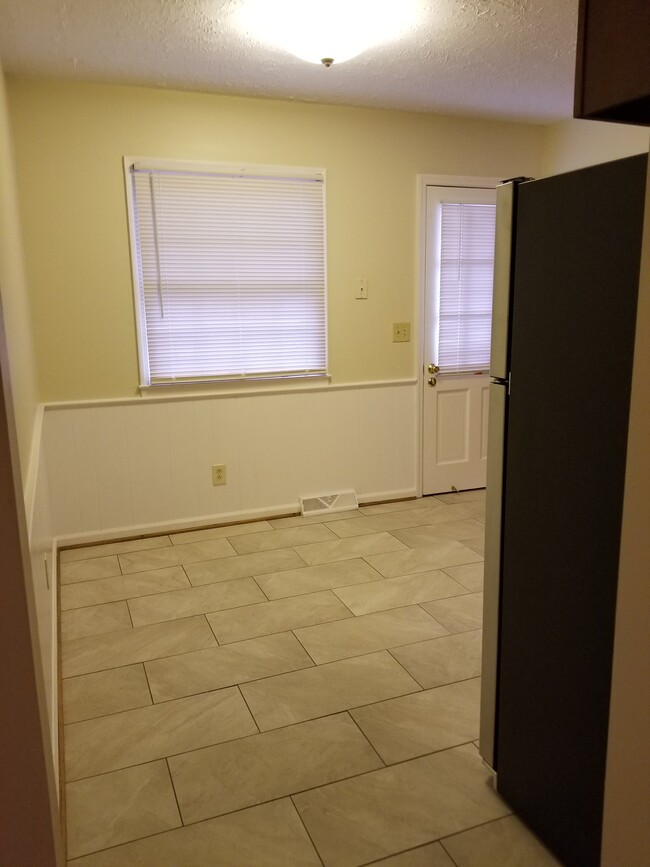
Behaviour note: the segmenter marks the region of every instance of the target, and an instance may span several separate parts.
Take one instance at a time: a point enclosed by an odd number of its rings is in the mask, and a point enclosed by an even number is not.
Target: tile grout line
[[[74,677],[79,677],[111,670],[115,668],[122,668],[141,663],[152,662],[161,659],[166,659],[184,655],[190,653],[208,649],[220,645],[216,644],[205,647],[187,651],[187,650],[161,657],[155,657],[144,659],[135,659],[125,663],[92,670],[70,675],[62,675],[62,679],[68,679]],[[185,620],[195,620],[205,615],[192,615],[187,617],[177,619],[169,623],[181,623]],[[101,633],[96,636],[86,636],[89,638],[97,638],[121,632],[128,632],[132,631],[126,628],[123,630],[119,630],[113,633]],[[146,626],[158,626],[163,624],[152,623]],[[134,627],[137,628],[147,628],[145,627]]]
[[[344,776],[328,782],[315,784],[291,793],[275,796],[267,800],[247,805],[222,813],[192,822],[184,823],[185,827],[204,821],[239,812],[246,809],[308,792],[377,772],[394,768],[438,754],[456,749],[462,746],[474,745],[474,742],[470,740],[414,756],[388,765],[378,756],[383,766]],[[177,753],[160,756],[120,767],[102,771],[98,773],[80,777],[65,782],[68,787],[85,781],[107,776],[134,768],[141,767],[158,762],[181,757],[205,750],[223,746],[307,723],[314,722],[318,719],[326,719],[330,717],[343,715],[350,716],[349,711],[340,711],[328,715],[278,728],[261,731]],[[509,807],[507,815],[514,815]],[[376,754],[375,748],[370,745]]]
[[[239,684],[238,683],[235,687],[238,691],[242,699],[246,706],[256,728],[258,733],[262,733],[256,718]]]
[[[443,837],[438,839],[439,844],[454,866],[455,867],[459,867],[458,863],[452,856],[445,845],[444,846]],[[469,828],[465,830],[470,830]],[[465,833],[464,832],[459,833]]]
[[[268,601],[278,601],[276,600],[272,600],[265,591],[257,579],[259,577],[264,577],[262,576],[256,576],[252,575],[254,576],[250,576],[260,590]],[[272,574],[271,572],[267,574]],[[290,571],[292,570],[287,570]]]
[[[195,588],[213,585],[243,578],[250,578],[263,577],[270,574],[277,574],[283,572],[290,572],[299,570],[307,566],[303,558],[300,558],[302,561],[302,565],[294,566],[287,569],[282,569],[275,573],[271,573],[267,572],[246,574],[232,578],[229,578],[224,581],[207,581],[202,583],[196,584],[191,583],[192,579],[188,575],[191,588]],[[252,554],[240,555],[236,557],[256,556],[256,553],[267,554],[272,554],[281,551],[289,551],[294,549],[286,548],[281,549],[276,549],[270,552],[253,552]],[[216,562],[222,560],[235,561],[234,557],[219,558],[215,561],[200,561],[205,563]],[[201,565],[193,563],[189,563],[190,566]],[[133,573],[137,575],[142,573]],[[294,552],[299,557],[300,555]]]
[[[151,687],[148,674],[144,662],[141,663],[144,673],[144,674],[152,704],[149,706],[156,706],[156,704]],[[108,716],[107,714],[103,716]]]
[[[353,618],[356,618],[358,615],[340,598],[336,592],[336,589],[330,589],[329,592],[343,605],[351,614]],[[327,622],[336,622],[344,620],[348,620],[351,618],[338,618],[334,621],[324,621]],[[313,624],[316,625],[321,625],[319,624]]]
[[[295,727],[301,725],[327,719],[331,717],[343,714],[351,714],[351,711],[361,709],[386,702],[417,695],[427,690],[420,688],[384,698],[375,700],[362,704],[331,711],[303,719],[259,730],[259,734],[265,734],[273,732],[277,732]],[[207,749],[213,746],[219,746],[220,743],[230,743],[248,737],[254,736],[256,733],[250,734],[220,742],[216,744],[210,744],[205,747],[199,747],[184,751],[188,753],[203,749]],[[302,669],[299,669],[294,672],[288,672],[288,674],[297,673],[301,671],[307,672],[315,669],[319,666],[315,666]],[[237,684],[232,687],[226,687],[227,689],[245,686],[250,683],[261,682],[259,681],[249,681],[241,684]],[[451,684],[442,684],[441,687],[453,685]],[[467,680],[479,679],[477,678],[468,678]],[[200,696],[208,693],[199,693]],[[465,743],[473,743],[473,741],[468,741]],[[430,689],[436,689],[440,687],[434,687]],[[138,710],[143,708],[136,708],[133,710]],[[174,754],[175,755],[181,755],[184,753]],[[415,683],[419,685],[416,680]],[[259,680],[267,679],[263,678]]]
[[[183,822],[183,827],[187,827],[224,816],[235,814],[247,809],[287,798],[292,798],[313,791],[342,783],[375,773],[396,768],[435,755],[454,750],[474,743],[468,740],[467,742],[453,745],[439,750],[435,750],[387,765],[378,757],[382,762],[382,766],[346,775],[324,783],[318,783],[296,791],[275,796],[266,800],[256,802],[187,823]],[[85,777],[80,777],[67,783],[70,785],[105,776],[135,767],[141,767],[161,761],[167,762],[171,759],[185,756],[199,751],[259,736],[256,732],[243,737],[178,753],[151,759],[131,765],[106,771]],[[341,715],[349,716],[348,712],[340,712]],[[258,733],[262,735],[277,730]],[[513,815],[511,809],[506,815]],[[170,768],[170,777],[174,778]],[[339,714],[332,714],[328,716],[340,715]],[[374,747],[370,744],[375,753]],[[488,824],[488,822],[479,824]]]
[[[332,659],[326,659],[320,662],[315,662],[316,666],[340,662],[349,659],[353,659],[373,653],[395,650],[405,647],[409,647],[427,641],[437,640],[443,638],[448,638],[452,635],[458,635],[466,633],[447,633],[442,635],[434,636],[427,638],[420,638],[410,641],[386,647],[379,647],[373,650],[366,650],[341,657],[337,657]],[[331,621],[334,622],[353,622],[352,618],[343,618],[339,621]],[[315,624],[314,627],[296,627],[296,629],[303,628],[310,629],[320,625],[328,625],[326,624]],[[371,615],[357,615],[355,618],[356,622],[363,617]],[[477,628],[472,630],[465,631],[470,632],[481,631]],[[401,606],[404,608],[417,606]],[[305,646],[306,653],[310,653],[309,652]],[[432,615],[427,615],[433,620]],[[382,611],[374,613],[385,613]],[[390,610],[400,610],[398,609],[387,609]],[[296,638],[300,639],[296,634]]]
[[[159,701],[153,700],[153,706],[160,706],[175,701],[179,701],[199,695],[204,695],[212,692],[216,692],[236,686],[240,686],[259,682],[274,677],[279,677],[284,675],[310,671],[309,670],[346,661],[350,659],[358,659],[378,653],[387,652],[406,674],[410,677],[420,686],[422,690],[428,690],[476,679],[481,675],[474,675],[456,680],[445,682],[432,687],[423,686],[418,680],[395,656],[392,651],[404,647],[412,647],[430,640],[438,640],[436,639],[426,639],[407,645],[400,645],[394,648],[386,648],[324,663],[315,663],[313,659],[297,636],[291,630],[284,633],[274,633],[277,635],[292,633],[299,642],[307,655],[314,664],[311,666],[307,666],[271,675],[265,675],[261,677],[216,687],[214,689],[200,690],[196,692],[171,698],[165,699]],[[78,675],[72,675],[61,680],[74,680],[81,677],[88,677],[97,674],[129,668],[135,665],[139,665],[143,666],[149,688],[148,674],[145,663],[154,662],[160,659],[172,659],[186,654],[201,651],[186,651],[182,653],[167,657],[162,657],[136,662],[132,662],[110,668]],[[85,722],[91,719],[97,719],[147,707],[151,705],[144,705],[136,708],[128,708],[124,710],[96,716],[66,724],[67,725],[74,725],[78,722]],[[467,634],[470,632],[478,632],[482,630],[476,629],[461,633],[451,633],[455,635]],[[232,645],[216,645],[212,647],[226,648]],[[438,638],[447,638],[451,636],[445,635]],[[203,650],[209,650],[213,648],[208,647]],[[234,642],[231,644],[237,644],[241,642]],[[357,707],[363,707],[367,705],[360,705]],[[381,699],[377,701],[388,700],[386,699]],[[377,702],[369,702],[372,704]]]
[[[291,801],[293,807],[296,811],[320,862],[324,863],[312,838],[293,799],[296,795],[305,793],[321,787],[317,786],[292,794],[279,796],[266,801],[217,815],[179,826],[177,828],[169,829],[150,834],[90,852],[76,857],[81,858],[100,853],[101,852],[106,852],[144,840],[148,840],[174,832],[181,832],[186,829],[192,828],[230,816],[234,816],[245,811],[276,802],[287,799]],[[383,860],[405,853],[416,851],[434,843],[438,842],[455,865],[458,865],[444,846],[444,841],[479,827],[483,827],[497,822],[514,815],[514,813],[510,812],[507,814],[477,825],[471,826],[453,834],[433,839],[422,844],[387,856],[383,856],[377,861],[367,862],[359,867],[371,867],[375,864],[381,864]],[[325,784],[326,786],[356,778],[352,776],[339,781],[335,781]],[[361,773],[355,776],[362,776],[370,771]],[[377,772],[383,768],[378,768]]]
[[[92,557],[82,557],[75,559],[70,559],[66,558],[61,562],[64,564],[81,563],[91,559],[98,559],[102,557],[117,556],[121,553],[138,553],[155,550],[162,547],[171,547],[171,541],[167,534],[154,533],[151,534],[121,537],[120,539],[106,541],[102,541],[85,545],[72,545],[66,546],[60,549],[61,554],[68,551],[89,550],[97,550],[96,556]],[[130,542],[135,542],[153,538],[167,539],[170,544],[168,545],[163,544],[152,547],[146,547],[128,552],[116,552],[112,554],[106,554],[98,549],[112,545],[118,545]]]
[[[514,817],[522,821],[510,808],[503,798],[499,796],[508,810],[507,814],[473,825],[451,834],[447,834],[439,838],[438,841],[443,847],[446,852],[455,865],[459,864],[453,857],[445,845],[445,841],[452,839],[473,830],[495,824],[508,818]],[[526,826],[527,829],[532,836],[540,842],[536,835]]]
[[[217,693],[225,690],[261,682],[276,677],[304,672],[308,672],[325,666],[347,661],[345,660],[337,660],[331,663],[316,664],[309,666],[305,666],[276,674],[272,675],[265,675],[259,678],[228,684],[212,689],[202,690],[198,692],[172,698],[156,701],[153,697],[150,686],[146,666],[146,662],[156,661],[157,660],[148,660],[145,662],[135,663],[130,663],[125,666],[119,666],[114,669],[108,669],[103,671],[113,671],[122,668],[128,668],[134,665],[143,665],[153,704],[135,707],[96,716],[66,724],[67,725],[74,725],[92,720],[101,719],[112,716],[151,707],[159,707],[173,702],[182,701],[201,695],[207,695],[211,693]],[[412,692],[406,693],[396,696],[392,696],[386,699],[379,699],[360,705],[355,705],[350,708],[344,708],[341,710],[335,711],[276,727],[264,731],[273,731],[289,727],[303,723],[325,718],[336,714],[348,712],[349,710],[363,707],[400,697],[417,693],[420,690],[413,690]],[[402,668],[404,672],[420,686],[416,678],[407,671],[391,654],[392,659]],[[378,653],[391,652],[389,651],[379,650],[364,654],[351,658],[360,659],[364,656],[370,656]],[[453,683],[458,683],[468,680],[479,679],[475,676],[448,683],[438,685],[441,686],[447,686]],[[435,689],[439,687],[421,687],[421,690]],[[87,675],[79,675],[75,677],[83,677]]]
[[[314,663],[314,667],[318,667],[320,665],[314,659],[296,633],[298,626],[290,631],[303,649],[307,655],[312,661]]]
[[[463,635],[481,631],[483,627],[479,627],[461,632],[449,633],[424,639],[418,639],[414,641],[386,647],[381,647],[374,650],[365,650],[360,653],[356,653],[346,656],[321,662],[316,662],[296,633],[296,629],[309,628],[313,627],[295,627],[294,629],[263,636],[259,636],[256,638],[268,638],[274,635],[280,635],[292,633],[301,645],[305,652],[314,663],[314,666],[319,666],[361,657],[369,655],[373,653],[381,652],[385,650],[393,655],[390,651],[400,649],[403,647],[412,647],[425,641],[434,641],[445,638],[449,638],[453,635]],[[186,650],[164,656],[155,657],[148,659],[138,659],[119,665],[111,666],[71,675],[62,676],[62,680],[104,672],[119,668],[125,668],[131,665],[140,664],[144,664],[160,660],[173,659],[193,653],[197,653],[206,650],[210,650],[214,648],[225,648],[242,643],[245,641],[253,641],[258,639],[254,638],[252,639],[244,639],[224,645],[216,644],[201,648],[196,648],[192,650]],[[205,618],[205,615],[191,615],[191,616],[171,621],[163,621],[163,623],[180,623],[184,620],[198,619],[202,617]],[[210,690],[203,690],[199,693],[191,693],[188,695],[198,694],[215,691],[219,689],[227,688],[227,685]],[[265,679],[267,677],[278,676],[280,675],[265,675],[264,677],[242,682],[247,683]],[[353,618],[342,618],[337,621],[328,621],[331,622],[352,622]],[[104,633],[99,636],[87,636],[91,638],[109,635],[112,633]],[[189,696],[177,696],[176,699],[166,699],[165,701],[175,700]],[[116,632],[124,632],[131,631],[127,628]],[[152,627],[162,624],[147,624]],[[369,615],[359,615],[355,619],[359,619],[360,617]],[[314,624],[314,626],[325,625],[327,624]],[[295,672],[303,669],[294,669]],[[287,674],[292,672],[280,672]],[[210,633],[214,635],[211,628]]]
[[[311,843],[315,853],[322,867],[324,867],[324,862],[313,838],[298,808],[293,799],[293,794],[288,796],[294,810]]]
[[[118,603],[124,601],[132,601],[140,599],[151,599],[156,596],[182,592],[190,590],[198,590],[205,587],[228,585],[237,582],[250,580],[254,576],[244,576],[237,578],[229,579],[225,581],[211,582],[210,584],[198,585],[193,585],[189,584],[185,586],[158,590],[154,592],[139,594],[111,600],[92,603],[71,608],[64,609],[64,611],[75,611],[102,605],[108,605]],[[193,616],[200,616],[204,614],[217,613],[223,610],[229,610],[256,604],[260,604],[259,599],[258,602],[248,602],[243,604],[231,606],[227,608],[193,614],[185,615],[181,617],[160,621],[154,621],[151,623],[141,625],[153,625],[160,622],[167,622],[184,619]],[[126,575],[124,576],[111,576],[115,578],[127,578],[131,576]],[[96,580],[112,580],[110,578]],[[166,567],[169,568],[184,568],[182,567]],[[267,600],[265,601],[276,601],[278,600]],[[259,588],[262,593],[264,592]]]
[[[255,606],[271,604],[275,602],[283,602],[298,597],[286,597],[273,600],[265,599],[260,601],[244,603],[193,614],[188,614],[178,618],[171,617],[163,620],[155,621],[142,625],[145,626],[151,626],[166,623],[172,623],[191,617],[207,617],[214,614],[225,614],[229,612],[235,613]],[[292,629],[307,628],[319,625],[353,619],[345,616],[343,617],[334,617],[327,620],[319,621],[312,624],[308,623],[288,628],[284,628],[274,631],[255,634],[227,642],[221,643],[215,633],[215,638],[218,642],[220,646],[228,646],[246,641],[287,633]],[[328,593],[339,602],[354,616],[354,614],[343,601],[339,599],[333,591],[324,590],[306,594],[301,594],[304,596]],[[136,599],[141,598],[151,598],[157,594],[153,594],[145,597],[132,597]],[[235,581],[243,581],[249,579],[245,578],[243,579],[235,579]],[[180,591],[172,590],[171,593],[181,592]],[[112,630],[112,632],[117,632],[120,630]],[[100,634],[110,634],[108,633],[97,633]],[[232,583],[230,582],[220,582],[223,583]],[[73,610],[82,610],[80,609],[70,609]]]
[[[384,767],[388,766],[379,752],[363,729],[361,727],[356,719],[350,711],[357,708],[347,709],[346,713],[373,751]],[[411,695],[415,693],[411,693],[406,695]],[[397,696],[396,698],[403,697],[401,696]]]
[[[224,583],[249,577],[255,579],[271,574],[280,574],[283,572],[291,572],[301,568],[313,566],[325,566],[357,559],[363,560],[378,576],[376,580],[389,580],[389,578],[378,571],[376,567],[368,561],[368,557],[377,556],[377,554],[372,554],[360,555],[343,560],[328,562],[320,564],[308,564],[294,547],[285,548],[271,549],[269,551],[253,552],[249,552],[252,554],[271,554],[277,551],[293,551],[303,561],[304,565],[271,573],[262,573],[238,576],[234,578],[230,578],[225,581],[211,581],[196,585],[191,583],[191,578],[184,567],[188,565],[193,566],[208,563],[233,560],[237,557],[244,556],[249,556],[249,554],[232,554],[208,560],[194,561],[188,563],[172,564],[164,566],[157,566],[153,569],[147,569],[135,572],[126,572],[120,571],[120,573],[112,576],[106,576],[98,578],[89,578],[82,581],[68,582],[63,585],[64,586],[79,584],[87,584],[94,581],[125,577],[126,578],[137,575],[145,575],[149,573],[176,567],[182,568],[185,575],[189,583],[187,587],[177,588],[178,590],[183,589],[191,589],[214,584]],[[450,568],[457,568],[454,566],[439,566],[432,570],[423,569],[422,572],[435,571],[443,571],[453,580],[465,587],[460,580],[453,577],[446,570]],[[173,550],[174,546],[161,546],[160,548],[154,549],[146,549],[142,552],[128,552],[129,554],[134,553],[146,553],[150,550]],[[481,559],[465,564],[456,564],[459,565],[476,565],[484,560],[478,552],[474,552]],[[402,575],[391,576],[392,578],[407,577],[414,575],[420,574],[419,571]],[[418,547],[400,549],[394,552],[384,552],[387,553],[399,553],[400,550],[418,550]],[[392,535],[392,531],[376,531],[378,532],[365,535],[375,535],[382,532]],[[118,566],[122,569],[121,561],[119,559],[120,555],[108,555],[118,557]],[[337,587],[326,587],[325,590],[331,590],[338,589]],[[355,584],[349,585],[345,584],[338,587],[355,586]],[[470,593],[479,591],[474,591],[470,588],[466,588]],[[165,591],[165,590],[155,592],[174,592],[174,590]],[[144,596],[156,595],[157,594],[141,594]],[[277,601],[273,599],[267,596],[269,601]],[[264,593],[263,588],[258,584],[260,590]],[[109,604],[101,602],[91,604]],[[348,539],[341,539],[338,541],[348,541]],[[138,596],[124,598],[141,598]],[[291,595],[306,595],[301,593]],[[108,601],[123,601],[119,599]],[[81,563],[86,561],[73,561]],[[357,582],[360,583],[372,583],[370,582]],[[79,607],[91,607],[87,605]],[[201,544],[199,543],[187,543],[190,544]],[[279,597],[282,598],[290,598],[288,597]]]
[[[75,581],[70,581],[60,580],[60,586],[62,587],[75,586],[81,584],[86,585],[101,580],[106,580],[110,578],[116,578],[123,577],[121,571],[113,575],[87,578]],[[89,561],[74,561],[70,563],[64,563],[58,568],[69,566],[77,565],[80,563],[85,563]],[[118,556],[116,555],[108,555],[111,556]],[[118,564],[118,569],[119,568],[119,561]],[[61,573],[63,575],[63,569]]]
[[[296,548],[298,546],[290,546],[290,549],[302,560],[305,565],[305,566],[309,566],[313,564],[309,564]],[[314,543],[317,544],[319,543]]]
[[[219,613],[217,612],[206,612],[201,615],[205,621],[212,635],[213,635],[218,647],[224,646],[221,645],[217,636],[207,616],[208,613]],[[174,622],[172,621],[161,621],[164,622]],[[224,609],[227,610],[233,610],[231,609]]]
[[[376,580],[387,580],[385,576],[375,567],[370,563],[368,562],[367,557],[362,557],[365,563],[376,573],[378,577]],[[371,556],[370,554],[366,556]]]
[[[258,731],[237,737],[229,738],[223,741],[219,741],[215,743],[189,749],[179,752],[151,758],[128,765],[99,772],[99,773],[77,778],[71,782],[102,776],[132,767],[142,766],[153,762],[185,755],[220,746],[230,744],[260,735],[268,734],[285,730],[309,723],[327,719],[331,717],[345,715],[352,719],[356,727],[360,728],[358,724],[352,715],[350,711],[361,709],[386,702],[417,695],[444,687],[453,685],[452,683],[442,684],[436,687],[418,689],[398,695],[365,703],[366,704],[356,705],[305,719],[262,730],[259,726],[252,711],[251,711],[240,687],[247,684],[235,684],[221,689],[238,689],[253,719]],[[406,762],[425,757],[425,756],[447,751],[463,745],[473,744],[474,740],[470,740],[450,746],[420,754],[398,762],[386,763],[378,753],[378,756],[384,767],[395,767]],[[153,705],[146,705],[113,714],[108,714],[101,717],[90,718],[92,719],[103,719],[110,716],[115,716],[121,713],[128,713],[132,711],[143,710],[152,707],[156,707],[169,702],[160,702]],[[361,729],[362,736],[369,742],[375,754],[377,751]],[[219,692],[223,690],[216,690],[195,694],[198,695],[206,695],[210,692]],[[172,699],[168,701],[180,701],[194,696],[188,696],[178,699]],[[473,678],[466,678],[465,680],[478,680],[478,676]],[[350,779],[361,774],[357,774],[342,779]],[[307,671],[312,670],[309,668],[296,670],[299,671]],[[418,681],[411,675],[409,676],[419,685]],[[462,680],[453,682],[454,683],[461,683],[466,681]],[[76,725],[76,723],[71,723],[67,726]],[[360,772],[363,773],[371,773],[372,771]],[[317,788],[320,786],[313,786],[312,788]],[[246,683],[251,683],[256,681],[250,681]]]
[[[181,808],[173,778],[169,764],[168,758],[166,756],[164,760],[172,790],[178,811],[178,813],[181,824],[179,827],[185,827],[185,824]]]
[[[361,709],[386,702],[404,698],[458,684],[480,679],[480,675],[475,675],[443,683],[430,687],[422,686],[418,680],[403,667],[393,656],[392,658],[403,670],[420,688],[396,695],[378,699],[361,704],[348,707],[289,723],[258,731],[262,734],[271,731],[276,731],[309,722],[325,718],[342,713],[349,713],[353,710]],[[152,705],[142,705],[137,707],[89,718],[76,722],[85,722],[91,720],[103,718],[155,706],[156,707],[176,701],[182,701],[196,696],[219,692],[227,689],[238,688],[251,684],[259,683],[265,680],[290,674],[297,674],[301,672],[309,672],[323,666],[315,665],[292,670],[275,675],[269,675],[256,679],[232,684],[212,690],[207,690],[189,695],[157,702],[154,700]],[[76,725],[75,721],[66,725]],[[385,651],[376,651],[372,653],[382,653]],[[322,665],[335,664],[333,663],[326,663]],[[215,746],[216,744],[207,746]]]
[[[441,843],[441,838],[436,838],[431,840],[386,856],[383,856],[370,862],[365,862],[357,867],[374,867],[374,865],[381,865],[385,860],[395,858],[404,855],[409,855],[425,848],[425,847]],[[449,857],[455,867],[458,867],[455,861]],[[448,854],[446,849],[444,854]]]
[[[130,607],[129,602],[130,600],[126,599],[128,600],[124,600],[126,604],[127,610],[131,624],[131,628],[135,628],[133,621],[132,613]],[[71,609],[74,610],[82,610],[80,609]]]
[[[62,611],[69,611],[117,602],[124,601],[152,596],[167,592],[175,592],[175,590],[183,590],[192,589],[193,585],[189,584],[179,588],[172,588],[168,590],[157,590],[152,593],[148,593],[103,601],[90,603],[85,605],[62,609]],[[145,575],[155,571],[162,571],[162,569],[181,568],[183,567],[162,567],[161,570],[149,570],[146,572],[115,575],[103,578],[89,579],[85,581],[62,585],[65,586],[74,587],[79,585],[90,586],[96,581],[105,581],[109,580],[134,577],[137,575]],[[216,583],[228,583],[226,582],[213,582]],[[208,586],[206,585],[197,585],[200,586]]]
[[[391,657],[409,677],[411,677],[420,687],[422,691],[428,688],[424,687],[418,679],[412,674],[408,670],[396,657],[389,648],[387,651]],[[394,651],[399,648],[393,648]],[[412,644],[408,646],[413,646]]]
[[[185,565],[190,565],[191,564],[181,564],[180,568],[182,569],[184,575],[187,582],[187,588],[182,588],[185,589],[191,589],[193,585],[192,586],[190,577],[185,568]],[[162,592],[166,592],[164,591],[159,591]],[[156,595],[158,594],[153,594]]]
[[[339,584],[331,586],[327,586],[271,598],[262,590],[270,601],[279,601],[283,599],[298,598],[312,593],[330,591],[336,593],[336,590],[343,589],[350,587],[361,587],[367,584],[380,582],[387,579],[362,557],[356,557],[343,561],[338,561],[328,564],[318,564],[314,566],[297,567],[296,569],[282,570],[271,573],[264,573],[253,577],[259,585],[258,578],[263,578],[273,575],[281,575],[285,573],[289,574],[303,568],[320,568],[324,566],[338,565],[340,563],[350,563],[357,559],[361,561],[376,573],[377,577],[367,581],[354,581],[350,583]],[[400,577],[409,577],[407,576],[397,576]]]
[[[269,519],[259,518],[243,522],[235,522],[224,524],[217,524],[195,529],[186,529],[177,531],[169,534],[171,546],[176,547],[186,544],[193,544],[199,542],[215,541],[222,538],[226,539],[257,535],[261,533],[276,529],[272,527],[259,530],[252,530],[246,533],[241,533],[233,532],[232,534],[224,533],[217,536],[200,539],[196,539],[190,542],[185,542],[181,541],[175,542],[170,537],[193,533],[202,532],[207,532],[215,530],[221,530],[238,527],[244,524],[270,523]]]
[[[245,811],[277,802],[285,799],[292,800],[292,795],[283,795],[260,803],[241,808],[186,824],[182,824],[175,828],[167,829],[138,837],[110,846],[99,849],[77,856],[70,861],[84,858],[104,852],[109,852],[118,848],[142,841],[151,839],[175,832],[179,832],[227,817],[234,816]],[[316,849],[316,855],[320,858]]]
[[[315,623],[308,623],[271,632],[266,632],[232,640],[223,643],[219,642],[219,647],[231,647],[248,641],[252,641],[277,635],[287,634],[296,629],[300,629],[352,620],[355,615],[341,600],[339,600],[349,612],[351,616],[340,616],[331,618],[327,620],[322,620]],[[268,603],[264,602],[259,602],[212,612],[207,612],[204,616],[212,614],[218,614],[230,612],[236,612],[255,605],[264,605]],[[284,600],[268,600],[271,601],[286,601]],[[172,621],[161,621],[164,622],[174,622]]]
[[[468,595],[463,593],[455,595],[457,596],[444,597],[434,600],[422,600],[421,602],[415,603],[420,610],[421,610],[437,624],[448,633],[446,635],[456,634],[447,629],[446,627],[423,607],[423,604],[427,604],[431,602],[436,602],[443,601],[446,599],[456,599]],[[446,637],[444,634],[437,637]]]

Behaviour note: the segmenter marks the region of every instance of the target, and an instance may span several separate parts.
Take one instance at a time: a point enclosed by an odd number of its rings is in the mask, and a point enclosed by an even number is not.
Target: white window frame
[[[425,304],[426,300],[427,268],[426,252],[427,248],[427,187],[432,186],[474,189],[495,189],[502,182],[504,178],[493,176],[466,176],[423,174],[417,176],[417,206],[419,231],[417,241],[417,254],[419,275],[419,294],[417,312],[419,319],[416,330],[418,342],[416,357],[420,359],[418,375],[421,387],[425,380],[426,365],[428,361],[427,356]]]
[[[432,317],[435,323],[434,331],[431,337],[431,357],[435,364],[440,366],[439,376],[466,376],[476,374],[486,374],[489,370],[489,355],[484,366],[480,368],[454,369],[448,369],[443,366],[440,356],[441,291],[442,227],[443,209],[444,205],[489,205],[495,208],[495,225],[496,223],[496,195],[495,190],[475,187],[450,187],[442,188],[432,185],[428,186],[435,191],[433,198],[436,204],[436,210],[433,229],[436,237],[435,248],[438,253],[434,263],[427,263],[432,270],[432,278],[435,289],[436,304]]]
[[[327,264],[326,173],[325,168],[174,160],[126,155],[123,160],[133,295],[137,342],[140,384],[139,388],[142,394],[169,388],[174,391],[185,389],[230,389],[233,385],[253,388],[266,381],[271,387],[303,381],[327,383],[329,379],[328,285]],[[319,176],[323,183],[323,217],[325,349],[325,372],[276,374],[257,376],[242,376],[206,378],[151,383],[149,373],[149,361],[146,336],[146,324],[142,308],[137,250],[138,242],[135,216],[136,212],[131,174],[133,164],[143,165],[154,170],[183,171],[214,173],[222,172],[231,174],[294,177]]]

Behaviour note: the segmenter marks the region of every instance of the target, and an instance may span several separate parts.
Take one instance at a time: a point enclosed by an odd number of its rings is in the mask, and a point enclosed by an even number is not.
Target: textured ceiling
[[[421,0],[421,23],[398,41],[368,51],[353,60],[328,68],[304,62],[238,31],[233,18],[242,0],[0,0],[0,52],[6,72],[200,91],[391,108],[538,122],[571,117],[578,0]]]

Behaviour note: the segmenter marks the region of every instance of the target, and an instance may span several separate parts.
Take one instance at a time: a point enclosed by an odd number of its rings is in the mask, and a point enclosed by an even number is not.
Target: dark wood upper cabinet
[[[580,0],[576,70],[574,117],[650,126],[650,0]]]

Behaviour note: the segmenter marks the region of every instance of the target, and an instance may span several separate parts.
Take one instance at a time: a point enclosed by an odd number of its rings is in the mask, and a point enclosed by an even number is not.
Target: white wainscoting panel
[[[52,405],[45,408],[44,434],[54,531],[58,538],[108,538],[120,534],[241,519],[297,510],[300,496],[355,489],[361,501],[413,496],[417,488],[417,386],[411,382],[374,386],[360,386],[262,394],[148,401],[140,399],[77,406]],[[227,465],[227,485],[214,488],[211,479],[211,466],[218,463]]]

